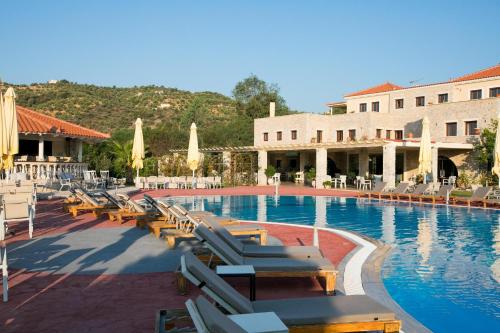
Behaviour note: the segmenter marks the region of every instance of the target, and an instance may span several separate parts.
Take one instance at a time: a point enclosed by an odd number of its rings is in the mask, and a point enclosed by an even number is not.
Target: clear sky
[[[267,81],[278,84],[284,97],[292,108],[304,111],[318,112],[326,110],[325,102],[342,100],[344,94],[387,81],[406,86],[413,79],[421,83],[441,81],[500,63],[500,1],[291,1],[264,0],[244,1],[133,1],[87,0],[83,1],[17,0],[2,2],[0,12],[0,76],[4,81],[16,83],[43,82],[52,79],[65,79],[82,83],[123,86],[156,84],[196,91],[216,91],[230,96],[234,84],[252,73]]]

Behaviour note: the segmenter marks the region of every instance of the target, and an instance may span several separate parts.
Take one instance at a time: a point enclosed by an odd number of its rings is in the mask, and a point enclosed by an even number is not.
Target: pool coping
[[[339,272],[344,272],[337,279],[337,291],[346,295],[368,295],[396,313],[397,317],[403,322],[403,329],[399,332],[404,333],[428,333],[433,331],[430,330],[404,310],[390,295],[384,285],[381,278],[381,269],[385,260],[393,248],[381,242],[361,234],[337,228],[316,227],[318,231],[324,231],[334,233],[343,237],[355,243],[356,247],[345,256],[337,267]],[[240,220],[243,222],[282,225],[311,229],[315,228],[314,226],[277,222],[266,221]]]

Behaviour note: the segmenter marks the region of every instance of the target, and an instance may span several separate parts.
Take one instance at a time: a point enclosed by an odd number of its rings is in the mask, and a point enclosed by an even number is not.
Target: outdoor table
[[[227,317],[237,324],[247,332],[252,333],[288,333],[289,331],[285,325],[280,319],[274,312],[262,312],[260,313],[242,314],[230,315]]]
[[[222,277],[248,277],[250,286],[250,300],[255,302],[256,296],[256,286],[255,275],[256,277],[255,271],[252,265],[220,265],[216,267],[216,274]]]

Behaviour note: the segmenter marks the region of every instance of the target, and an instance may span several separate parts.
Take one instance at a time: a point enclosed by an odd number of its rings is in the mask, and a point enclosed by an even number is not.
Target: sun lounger
[[[378,182],[371,191],[359,191],[358,193],[358,197],[364,196],[368,196],[368,198],[374,197],[378,197],[380,200],[380,196],[383,192],[387,186],[387,182]]]
[[[114,204],[118,209],[110,210],[108,212],[108,218],[112,221],[117,220],[117,222],[122,223],[124,218],[137,218],[148,215],[148,212],[144,208],[129,197],[124,194],[118,194],[116,199],[112,195],[105,191],[101,193],[103,193],[104,197]]]
[[[413,200],[414,200],[420,196],[423,195],[429,191],[432,185],[431,183],[426,183],[428,184],[421,184],[417,185],[412,193],[397,193],[396,196],[397,200],[402,200],[406,198],[407,198],[407,200],[411,202],[413,198]]]
[[[74,192],[80,201],[80,204],[70,205],[68,207],[68,211],[72,214],[73,218],[77,216],[79,211],[91,211],[96,217],[107,210],[114,209],[118,209],[115,205],[106,200],[105,202],[101,201],[85,192],[80,189],[75,189]]]
[[[337,271],[334,265],[327,258],[303,258],[299,259],[285,258],[265,258],[245,257],[240,255],[235,251],[206,226],[201,224],[194,230],[194,235],[203,243],[218,257],[227,265],[252,265],[256,272],[256,277],[304,277],[325,278],[325,290],[326,294],[333,294],[334,290]]]
[[[437,202],[441,202],[446,203],[446,201],[447,195],[449,199],[449,195],[453,189],[453,185],[442,185],[439,189],[439,191],[434,195],[420,195],[418,198],[421,203],[425,201],[430,201],[434,204]]]
[[[217,221],[212,219],[206,219],[202,221],[209,227],[225,242],[235,251],[240,255],[246,257],[271,258],[293,258],[297,259],[306,258],[323,258],[323,255],[317,247],[311,246],[265,246],[253,244],[248,244],[243,242],[239,239],[231,234],[228,230]]]
[[[289,328],[290,332],[353,332],[370,331],[399,332],[401,323],[392,311],[365,295],[343,296],[326,296],[255,301],[251,301],[247,299],[190,253],[187,253],[181,257],[181,272],[187,279],[202,290],[231,314],[248,314],[266,312],[274,312],[283,323]]]
[[[163,234],[163,236],[166,240],[169,248],[175,248],[177,240],[195,238],[193,232],[195,228],[207,221],[220,221],[214,216],[207,216],[200,218],[193,218],[190,214],[184,215],[177,211],[177,206],[174,206],[169,209],[174,214],[180,214],[179,218],[186,218],[187,222],[183,221],[179,224],[179,228],[175,230],[166,230]],[[262,225],[247,223],[237,224],[231,223],[226,225],[225,225],[228,231],[235,236],[258,237],[261,245],[267,245],[267,230]]]
[[[386,191],[378,193],[378,198],[380,199],[385,198],[389,198],[391,201],[399,195],[406,193],[409,188],[410,184],[407,182],[402,182],[392,191]]]
[[[480,187],[476,189],[473,193],[471,197],[452,197],[451,200],[453,204],[465,204],[469,207],[474,204],[482,206],[485,208],[488,206],[487,196],[489,195],[492,190],[492,187],[488,186],[489,187]]]

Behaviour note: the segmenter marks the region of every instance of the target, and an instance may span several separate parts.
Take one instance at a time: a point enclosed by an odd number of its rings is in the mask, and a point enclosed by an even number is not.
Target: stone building
[[[264,170],[271,164],[284,174],[291,174],[309,167],[316,167],[316,186],[321,187],[326,176],[335,174],[380,175],[391,187],[398,181],[407,180],[416,175],[418,166],[419,139],[421,134],[421,124],[424,116],[429,117],[433,152],[432,177],[436,181],[451,175],[458,175],[458,170],[473,172],[477,170],[471,156],[474,141],[478,139],[481,130],[489,126],[500,110],[500,65],[444,82],[417,86],[403,87],[390,83],[386,83],[346,95],[345,102],[328,104],[330,108],[342,106],[347,113],[323,115],[310,113],[275,116],[272,106],[269,117],[254,120],[254,145],[251,150],[258,151],[259,160],[258,182],[261,186],[267,182]]]

